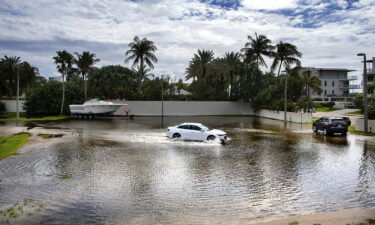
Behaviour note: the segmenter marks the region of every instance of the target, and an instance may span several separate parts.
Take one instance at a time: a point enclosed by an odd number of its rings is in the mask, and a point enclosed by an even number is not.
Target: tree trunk
[[[280,62],[278,73],[278,77],[280,74],[281,68],[283,61],[282,59]]]
[[[85,73],[82,73],[84,85],[84,90],[85,102],[87,99],[87,85],[85,77]]]
[[[62,75],[62,102],[60,112],[61,115],[63,115],[63,111],[65,98],[65,88],[64,79],[64,75]]]

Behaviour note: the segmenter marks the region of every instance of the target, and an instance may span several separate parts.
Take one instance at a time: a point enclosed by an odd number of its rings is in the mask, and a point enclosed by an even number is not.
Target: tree
[[[293,64],[297,64],[300,67],[301,63],[299,59],[297,59],[302,57],[302,53],[300,53],[295,45],[289,43],[285,43],[281,41],[276,45],[276,50],[273,54],[274,59],[271,68],[271,72],[273,72],[279,64],[278,75],[279,77],[282,65],[286,68],[284,69],[290,69]]]
[[[26,100],[24,104],[24,108],[26,111],[27,115],[33,116],[54,115],[61,113],[61,104],[60,100],[62,96],[62,90],[63,86],[61,82],[55,81],[51,81],[43,85],[29,89],[26,93]],[[69,114],[69,104],[81,104],[83,101],[83,92],[82,88],[78,85],[71,82],[67,82],[64,86],[66,89],[66,100],[64,103],[65,107],[64,108],[63,114]]]
[[[141,39],[140,40],[138,36],[135,36],[132,42],[128,45],[130,49],[126,51],[125,56],[126,56],[125,63],[127,63],[132,60],[133,60],[133,66],[132,64],[133,69],[138,63],[138,83],[139,85],[144,78],[145,76],[144,72],[145,70],[145,65],[146,63],[149,68],[150,69],[154,69],[154,67],[153,63],[157,63],[158,61],[154,53],[157,49],[157,48],[154,43],[155,42],[150,41],[145,38]]]
[[[100,61],[100,59],[95,59],[96,55],[87,51],[83,51],[82,54],[80,54],[76,52],[73,54],[77,55],[73,58],[73,61],[76,65],[78,68],[80,73],[81,73],[84,86],[84,92],[85,100],[87,100],[87,84],[85,76],[88,75],[93,68],[94,64]]]
[[[13,97],[17,88],[17,77],[19,72],[19,79],[20,83],[19,87],[20,89],[20,93],[22,93],[33,86],[37,78],[38,72],[38,68],[31,66],[27,61],[21,62],[20,57],[15,56],[9,57],[4,55],[4,58],[0,59],[0,80],[1,78],[0,87],[0,94],[3,95],[5,94],[9,97]]]
[[[237,79],[242,67],[241,56],[239,53],[230,52],[226,52],[224,57],[224,61],[226,69],[226,72],[228,76],[229,80],[229,84],[230,86],[228,91],[229,93],[229,99],[232,99],[232,92],[234,83]]]
[[[214,58],[214,52],[211,50],[198,50],[198,52],[194,54],[193,58],[190,60],[188,68],[186,70],[186,74],[187,74],[185,78],[187,80],[193,78],[194,81],[196,77],[198,79],[203,79],[207,77],[207,75],[208,67],[210,63]]]
[[[245,62],[250,63],[256,62],[257,68],[262,65],[267,66],[263,56],[272,57],[273,53],[272,52],[274,48],[275,47],[271,45],[271,40],[266,37],[268,36],[263,35],[259,35],[255,32],[255,38],[254,38],[249,35],[248,38],[249,42],[246,43],[244,48],[241,49],[241,52],[244,52]]]
[[[65,75],[67,75],[72,68],[73,60],[73,56],[69,53],[67,51],[63,50],[64,51],[57,51],[57,56],[53,57],[54,60],[56,65],[58,65],[56,67],[59,73],[61,74],[62,78],[62,99],[60,111],[60,114],[63,114],[64,110],[65,92],[65,86],[64,81]]]
[[[318,93],[321,93],[322,91],[322,89],[320,87],[320,79],[318,77],[314,76],[310,76],[310,74],[306,73],[305,72],[302,76],[302,79],[305,87],[306,93],[306,97],[310,98],[310,89]]]

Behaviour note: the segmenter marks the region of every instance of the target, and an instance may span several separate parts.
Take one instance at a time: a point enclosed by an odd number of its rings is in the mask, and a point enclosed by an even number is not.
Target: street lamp
[[[164,110],[163,103],[164,105],[163,92],[164,94],[163,87],[163,83],[164,75],[161,75],[162,89],[161,97],[162,103],[161,111],[162,123],[162,128],[163,126],[163,118]]]
[[[19,119],[19,65],[18,63],[18,67],[17,70],[18,68],[17,75],[17,95],[16,108],[16,112],[17,122]]]
[[[363,97],[364,113],[364,132],[367,133],[368,133],[368,113],[367,96],[367,77],[366,60],[366,54],[364,53],[358,53],[357,56],[363,56],[364,69],[363,74],[363,91],[364,99]]]

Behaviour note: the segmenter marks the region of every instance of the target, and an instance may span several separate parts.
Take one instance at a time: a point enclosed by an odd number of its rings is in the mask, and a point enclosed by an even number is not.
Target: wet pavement
[[[0,161],[0,210],[5,211],[14,204],[29,199],[42,204],[44,208],[31,214],[20,213],[14,218],[9,218],[0,212],[0,223],[7,220],[11,224],[208,224],[225,221],[250,222],[255,219],[361,207],[375,207],[375,146],[372,142],[351,134],[346,137],[327,137],[312,133],[310,126],[289,123],[286,131],[279,121],[244,117],[165,117],[162,126],[160,118],[152,117],[138,117],[133,120],[126,120],[122,118],[113,118],[106,120],[75,120],[31,123],[19,125],[74,130],[74,135],[61,138],[53,142],[30,145],[21,149],[19,154]],[[226,145],[215,143],[189,142],[178,140],[170,140],[165,136],[166,128],[181,122],[201,122],[209,126],[226,131],[231,139]],[[8,122],[5,126],[14,126]]]

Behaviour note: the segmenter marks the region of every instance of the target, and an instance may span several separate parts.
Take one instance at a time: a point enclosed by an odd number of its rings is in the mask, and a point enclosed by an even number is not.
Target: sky
[[[302,66],[344,68],[358,70],[350,75],[361,75],[362,63],[356,53],[363,52],[370,57],[375,57],[375,0],[168,0],[66,0],[62,1],[42,0],[0,0],[0,57],[16,55],[38,67],[41,75],[46,77],[59,76],[52,59],[58,50],[66,50],[72,53],[86,51],[94,52],[101,61],[96,66],[111,65],[125,65],[130,67],[130,64],[124,64],[125,52],[135,35],[152,40],[158,48],[156,54],[158,61],[153,72],[157,76],[164,74],[177,78],[183,78],[189,61],[198,49],[206,49],[213,50],[218,58],[228,51],[239,51],[247,41],[248,35],[254,36],[255,32],[266,35],[275,44],[280,41],[289,42],[297,46],[302,53]],[[272,61],[267,59],[268,65]],[[263,66],[264,71],[269,70]]]

